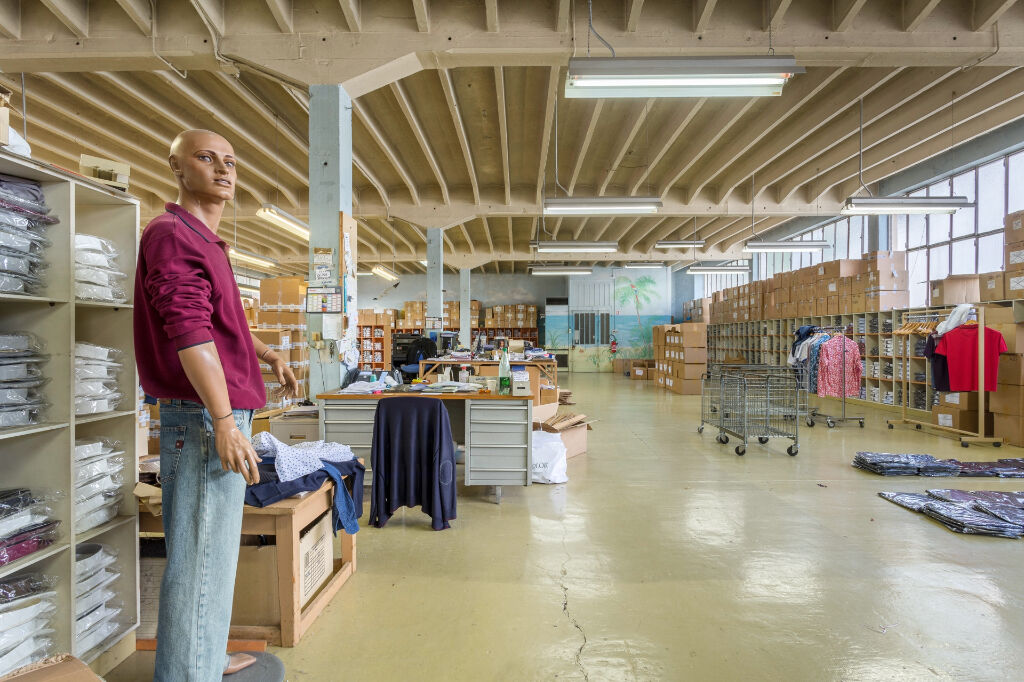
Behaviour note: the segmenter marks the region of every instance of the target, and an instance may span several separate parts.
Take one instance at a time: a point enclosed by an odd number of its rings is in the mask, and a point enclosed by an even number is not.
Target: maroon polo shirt
[[[177,352],[192,346],[211,342],[215,344],[223,366],[232,409],[259,409],[265,405],[265,389],[234,274],[228,256],[228,246],[198,218],[176,204],[167,202],[164,214],[153,219],[146,227],[141,238],[135,287],[134,332],[137,365],[142,387],[149,396],[202,402],[186,375]]]

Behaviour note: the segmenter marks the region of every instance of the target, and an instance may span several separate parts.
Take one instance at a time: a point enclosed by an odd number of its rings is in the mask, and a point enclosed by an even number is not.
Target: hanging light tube
[[[552,276],[579,275],[591,275],[594,269],[590,267],[582,267],[559,265],[534,265],[529,268],[531,275]]]
[[[660,269],[665,267],[664,262],[652,261],[633,261],[625,263],[623,267],[627,269]]]
[[[952,214],[962,208],[971,208],[976,205],[965,196],[951,196],[947,197],[849,197],[840,212],[843,215],[887,215],[910,214]]]
[[[577,198],[571,197],[546,199],[543,206],[543,215],[575,215],[579,216],[596,215],[637,215],[657,213],[662,206],[661,200],[655,197],[597,197]]]
[[[275,261],[249,252],[240,250],[235,247],[230,247],[229,254],[231,259],[245,265],[252,266],[256,268],[265,269],[269,272],[278,265]]]
[[[703,248],[705,245],[705,240],[660,240],[655,243],[654,248],[664,250],[690,248]]]
[[[795,74],[805,73],[805,68],[796,65],[794,56],[747,56],[652,58],[647,57],[625,58],[570,58],[564,93],[566,98],[743,97],[778,96],[786,83]]]
[[[399,281],[399,276],[394,271],[381,264],[377,264],[372,269],[371,273],[389,281]]]
[[[597,242],[577,241],[536,241],[531,244],[539,253],[615,253],[619,250],[618,242],[612,241]]]
[[[308,225],[300,220],[282,210],[273,204],[265,203],[256,212],[257,217],[271,223],[308,242],[310,238],[310,229]]]
[[[831,246],[830,242],[823,240],[789,241],[757,241],[751,240],[744,245],[743,251],[749,253],[787,253],[810,252],[820,251]]]
[[[240,291],[243,295],[248,294],[254,295],[260,293],[259,287],[239,283],[237,285]]]
[[[687,272],[691,274],[703,274],[707,275],[718,274],[735,274],[746,273],[750,270],[749,265],[701,265],[699,264],[688,267]]]

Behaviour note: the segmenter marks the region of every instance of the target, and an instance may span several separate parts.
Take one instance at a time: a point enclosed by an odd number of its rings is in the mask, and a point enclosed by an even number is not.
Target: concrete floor
[[[359,569],[297,648],[274,650],[287,664],[290,680],[684,680],[1019,680],[1024,663],[1024,583],[1021,579],[1022,541],[963,536],[875,496],[881,490],[922,491],[930,487],[1024,490],[1024,480],[883,478],[852,469],[849,462],[860,448],[980,460],[1022,455],[1018,448],[960,447],[955,441],[904,428],[887,431],[884,420],[890,413],[867,411],[867,426],[801,429],[801,454],[789,458],[783,440],[750,447],[745,458],[716,443],[713,433],[696,434],[700,399],[661,391],[646,383],[603,375],[576,375],[567,379],[583,413],[596,418],[588,454],[570,461],[567,485],[507,489],[501,506],[493,505],[483,490],[463,491],[453,529],[434,533],[420,510],[400,511],[384,529],[366,529],[359,533]],[[109,682],[150,679],[152,656],[137,654],[107,678]]]

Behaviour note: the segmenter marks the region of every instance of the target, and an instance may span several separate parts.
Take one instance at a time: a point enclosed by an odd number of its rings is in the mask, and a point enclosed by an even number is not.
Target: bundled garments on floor
[[[974,491],[938,489],[928,490],[927,494],[896,492],[881,492],[878,496],[905,508],[922,513],[938,521],[954,532],[1010,538],[1021,538],[1024,533],[1024,492],[1006,493],[998,491]]]

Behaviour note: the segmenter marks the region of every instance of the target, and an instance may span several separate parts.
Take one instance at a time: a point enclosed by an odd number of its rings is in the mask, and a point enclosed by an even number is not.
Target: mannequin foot
[[[223,673],[225,675],[230,675],[245,669],[254,664],[257,660],[254,656],[244,653],[232,653],[227,656],[226,666]]]

